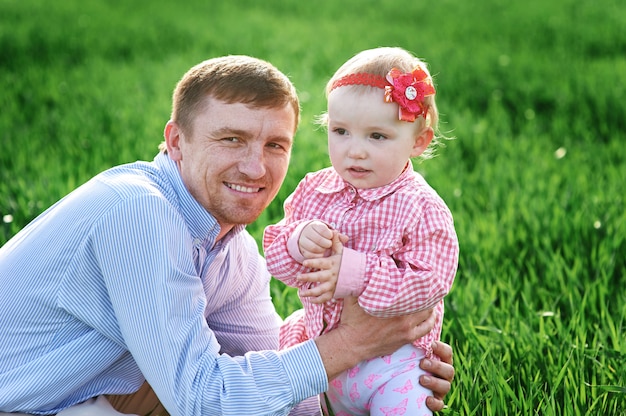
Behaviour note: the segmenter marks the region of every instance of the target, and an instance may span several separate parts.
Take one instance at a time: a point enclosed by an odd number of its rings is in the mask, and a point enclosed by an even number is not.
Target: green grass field
[[[324,84],[336,68],[358,50],[385,45],[403,46],[426,60],[435,77],[443,131],[454,138],[432,159],[416,166],[447,202],[454,214],[461,247],[460,266],[454,287],[447,299],[442,339],[454,346],[456,375],[445,415],[626,415],[626,147],[626,4],[622,0],[580,1],[571,0],[394,2],[370,1],[192,1],[180,3],[161,1],[0,0],[0,245],[43,210],[95,174],[115,164],[154,157],[169,115],[171,92],[179,77],[191,66],[207,58],[227,54],[249,54],[271,61],[291,77],[301,94],[303,114],[288,177],[277,199],[250,230],[258,240],[265,225],[282,217],[281,203],[306,172],[328,165],[325,134],[314,126],[314,117],[325,110]],[[276,307],[283,316],[300,307],[295,292],[276,283],[272,285]]]

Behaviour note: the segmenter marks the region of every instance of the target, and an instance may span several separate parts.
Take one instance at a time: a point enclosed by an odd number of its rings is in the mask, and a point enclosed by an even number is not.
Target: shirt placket
[[[356,198],[357,194],[354,188],[351,187],[344,191],[344,194],[340,204],[336,205],[332,211],[332,221],[330,221],[330,224],[334,229],[341,230],[346,218],[349,214],[351,210],[355,208],[356,204]]]

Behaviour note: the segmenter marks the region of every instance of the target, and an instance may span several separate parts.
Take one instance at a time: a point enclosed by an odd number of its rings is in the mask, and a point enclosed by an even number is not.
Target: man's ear
[[[411,157],[417,157],[421,155],[427,148],[430,144],[432,140],[434,135],[434,130],[430,127],[426,127],[428,128],[423,129],[416,138],[411,154]]]
[[[164,130],[164,135],[167,152],[171,159],[175,161],[179,161],[182,160],[182,152],[180,148],[180,144],[183,139],[183,134],[178,125],[178,124],[171,120],[166,123]]]

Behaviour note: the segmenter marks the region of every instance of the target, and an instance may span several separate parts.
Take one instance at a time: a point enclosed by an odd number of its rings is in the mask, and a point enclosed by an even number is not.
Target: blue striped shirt
[[[187,192],[175,164],[163,153],[150,162],[140,162],[119,166],[101,173],[49,208],[0,249],[0,411],[52,414],[96,395],[133,393],[147,379],[171,415],[285,415],[295,403],[325,390],[328,384],[320,355],[312,340],[287,351],[276,352],[280,320],[272,304],[269,289],[269,276],[255,240],[240,225],[216,243],[219,227],[213,217]]]

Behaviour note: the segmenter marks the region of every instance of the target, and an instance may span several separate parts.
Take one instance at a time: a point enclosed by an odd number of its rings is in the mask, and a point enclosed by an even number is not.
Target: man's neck
[[[220,223],[220,231],[217,236],[215,240],[215,243],[219,242],[222,238],[226,236],[234,227],[234,225],[222,226]]]

